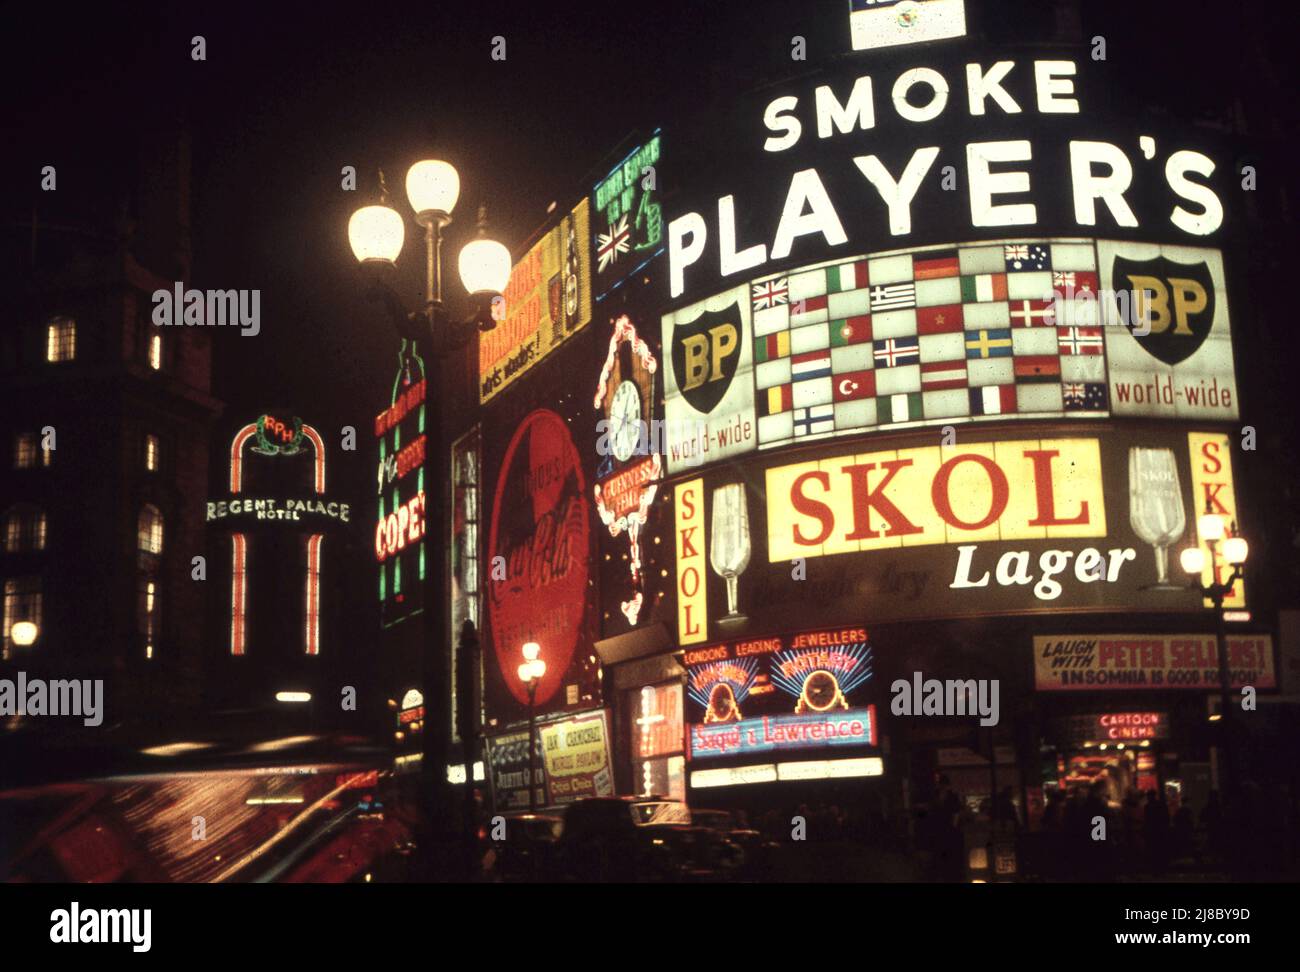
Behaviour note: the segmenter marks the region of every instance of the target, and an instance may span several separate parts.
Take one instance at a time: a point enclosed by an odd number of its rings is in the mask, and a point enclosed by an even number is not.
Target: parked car
[[[555,876],[561,879],[594,882],[664,881],[678,879],[693,867],[695,837],[691,834],[690,812],[684,803],[650,798],[620,797],[602,797],[580,800],[566,807],[562,830],[556,847]]]
[[[564,821],[559,815],[525,813],[505,815],[503,840],[491,840],[492,834],[489,829],[489,858],[491,862],[488,872],[494,880],[518,882],[545,880],[554,873],[555,849]]]
[[[720,856],[717,865],[726,875],[747,879],[753,879],[762,876],[779,845],[762,835],[758,830],[739,826],[735,818],[728,810],[692,809],[692,819],[695,824],[708,830],[717,836],[721,844],[715,852]]]

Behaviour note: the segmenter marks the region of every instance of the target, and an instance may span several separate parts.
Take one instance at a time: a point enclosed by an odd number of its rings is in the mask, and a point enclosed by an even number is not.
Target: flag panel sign
[[[759,409],[758,447],[774,447],[811,435],[842,435],[884,427],[971,421],[1011,414],[1036,417],[1102,417],[1108,414],[1104,340],[1096,311],[1097,260],[1093,241],[1064,239],[1011,241],[939,246],[845,258],[836,262],[763,278],[749,285],[755,323],[754,356],[760,403],[769,391],[773,407]],[[805,377],[830,377],[832,401],[874,397],[860,376],[866,373],[877,401],[875,409],[838,409],[819,422],[781,419],[785,383]],[[793,405],[823,404],[800,400],[796,394]]]

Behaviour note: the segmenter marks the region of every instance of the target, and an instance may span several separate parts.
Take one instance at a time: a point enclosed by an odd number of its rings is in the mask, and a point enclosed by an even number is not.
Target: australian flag
[[[1009,244],[1004,246],[1004,257],[1006,272],[1042,271],[1051,269],[1050,253],[1046,245],[1034,243],[1026,244]]]
[[[1106,387],[1104,383],[1067,382],[1062,385],[1064,411],[1100,411],[1105,410],[1107,401]]]

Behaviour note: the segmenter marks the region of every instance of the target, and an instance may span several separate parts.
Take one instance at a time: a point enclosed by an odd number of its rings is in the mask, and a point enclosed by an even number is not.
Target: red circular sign
[[[526,705],[528,691],[517,675],[524,643],[537,642],[547,669],[536,692],[536,705],[543,705],[557,693],[582,634],[589,570],[589,505],[579,456],[564,419],[551,410],[539,409],[526,416],[509,443],[498,479],[492,510],[488,547],[488,606],[496,661],[513,698]],[[505,578],[493,566],[498,556],[505,559]]]

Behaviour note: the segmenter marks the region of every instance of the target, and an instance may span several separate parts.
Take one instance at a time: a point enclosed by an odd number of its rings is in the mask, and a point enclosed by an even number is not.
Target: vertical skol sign
[[[707,639],[707,617],[706,570],[703,498],[703,480],[698,478],[676,485],[674,495],[678,628],[678,644],[685,645],[699,643]]]

